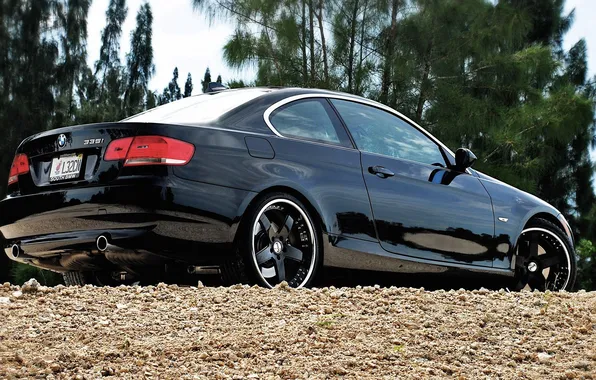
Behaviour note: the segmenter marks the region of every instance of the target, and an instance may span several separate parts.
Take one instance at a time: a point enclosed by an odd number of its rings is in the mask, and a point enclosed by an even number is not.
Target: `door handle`
[[[369,167],[369,172],[376,175],[381,178],[386,178],[394,176],[395,174],[394,172],[382,166],[376,165],[378,166],[375,166]]]

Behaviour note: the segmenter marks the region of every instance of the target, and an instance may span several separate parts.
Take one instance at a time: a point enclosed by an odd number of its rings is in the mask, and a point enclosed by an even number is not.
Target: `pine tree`
[[[101,34],[101,38],[102,44],[100,50],[99,60],[95,63],[95,76],[101,77],[100,84],[102,94],[106,89],[109,75],[119,75],[121,70],[119,57],[120,51],[120,39],[122,32],[122,26],[127,16],[128,10],[126,4],[126,0],[111,0],[106,11],[106,25]]]
[[[186,82],[185,83],[184,92],[183,96],[184,98],[192,96],[193,86],[191,73],[188,73]]]
[[[221,75],[218,75],[217,80],[216,78],[216,83],[222,84],[223,82],[222,83],[222,79]]]
[[[62,61],[58,67],[57,74],[57,79],[60,84],[59,89],[57,113],[54,122],[55,127],[73,124],[76,105],[76,100],[74,96],[75,87],[78,83],[83,71],[86,67],[86,60],[87,16],[91,0],[63,0],[55,2],[57,21],[60,26],[61,32],[59,37]]]
[[[181,90],[177,82],[179,75],[178,68],[176,67],[173,72],[173,77],[172,79],[166,88],[164,88],[162,95],[158,97],[158,104],[161,105],[169,103],[178,100],[182,98]]]
[[[130,116],[146,108],[147,102],[147,97],[149,96],[148,83],[155,71],[153,61],[152,30],[153,16],[149,3],[144,3],[137,13],[136,26],[131,35],[131,50],[127,55],[127,67],[126,74],[128,79],[126,89],[124,95],[124,112],[125,116]]]
[[[202,88],[202,92],[205,93],[209,90],[208,89],[209,83],[211,83],[211,75],[209,67],[208,66],[205,72],[203,80],[201,82]]]

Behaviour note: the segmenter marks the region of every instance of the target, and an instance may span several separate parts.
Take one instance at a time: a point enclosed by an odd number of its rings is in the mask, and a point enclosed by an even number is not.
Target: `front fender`
[[[499,241],[501,249],[498,251],[502,254],[495,258],[493,266],[499,268],[512,268],[513,262],[512,258],[515,253],[517,242],[524,228],[533,217],[542,215],[547,219],[556,221],[560,212],[552,206],[538,198],[530,194],[487,176],[480,173],[480,180],[487,190],[492,199],[495,221],[495,236]]]

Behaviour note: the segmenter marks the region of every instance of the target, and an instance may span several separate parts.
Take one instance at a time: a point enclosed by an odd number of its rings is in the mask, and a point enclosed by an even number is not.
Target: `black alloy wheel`
[[[518,280],[517,289],[522,290],[556,291],[563,290],[571,290],[573,286],[573,280],[576,268],[574,249],[567,236],[554,224],[546,220],[538,219],[524,229],[518,241],[516,265]]]
[[[306,286],[312,281],[318,265],[319,257],[319,241],[315,225],[302,204],[296,199],[288,195],[269,197],[259,207],[253,222],[251,244],[251,263],[256,273],[257,281],[267,287],[272,287],[285,280],[289,286],[297,288]]]

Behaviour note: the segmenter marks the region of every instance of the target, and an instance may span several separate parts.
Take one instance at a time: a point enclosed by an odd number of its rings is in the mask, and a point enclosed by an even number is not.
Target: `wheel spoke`
[[[289,234],[293,228],[294,222],[293,218],[288,214],[285,219],[284,224],[285,230],[286,228],[286,233]],[[281,232],[281,231],[282,230],[278,231]]]
[[[530,257],[534,257],[538,256],[538,246],[539,248],[538,242],[536,236],[532,236],[530,243],[529,251]]]
[[[271,223],[265,213],[263,213],[260,218],[259,221],[264,231],[268,232],[271,227]]]
[[[303,252],[297,248],[289,245],[287,245],[286,248],[285,256],[289,259],[300,262],[301,261],[302,261],[303,256]]]
[[[538,261],[540,265],[541,268],[544,269],[549,268],[556,265],[560,263],[561,259],[559,255],[555,254],[545,254],[543,255],[539,255],[538,257]]]
[[[546,280],[542,274],[541,272],[537,273],[533,273],[528,276],[528,284],[532,289],[533,290],[545,291],[546,289]]]
[[[279,259],[281,260],[275,260],[276,266],[276,270],[279,283],[285,280],[285,264],[283,259]]]
[[[259,265],[261,265],[269,260],[273,258],[273,256],[271,252],[271,245],[267,246],[257,253],[256,254],[256,260]]]

